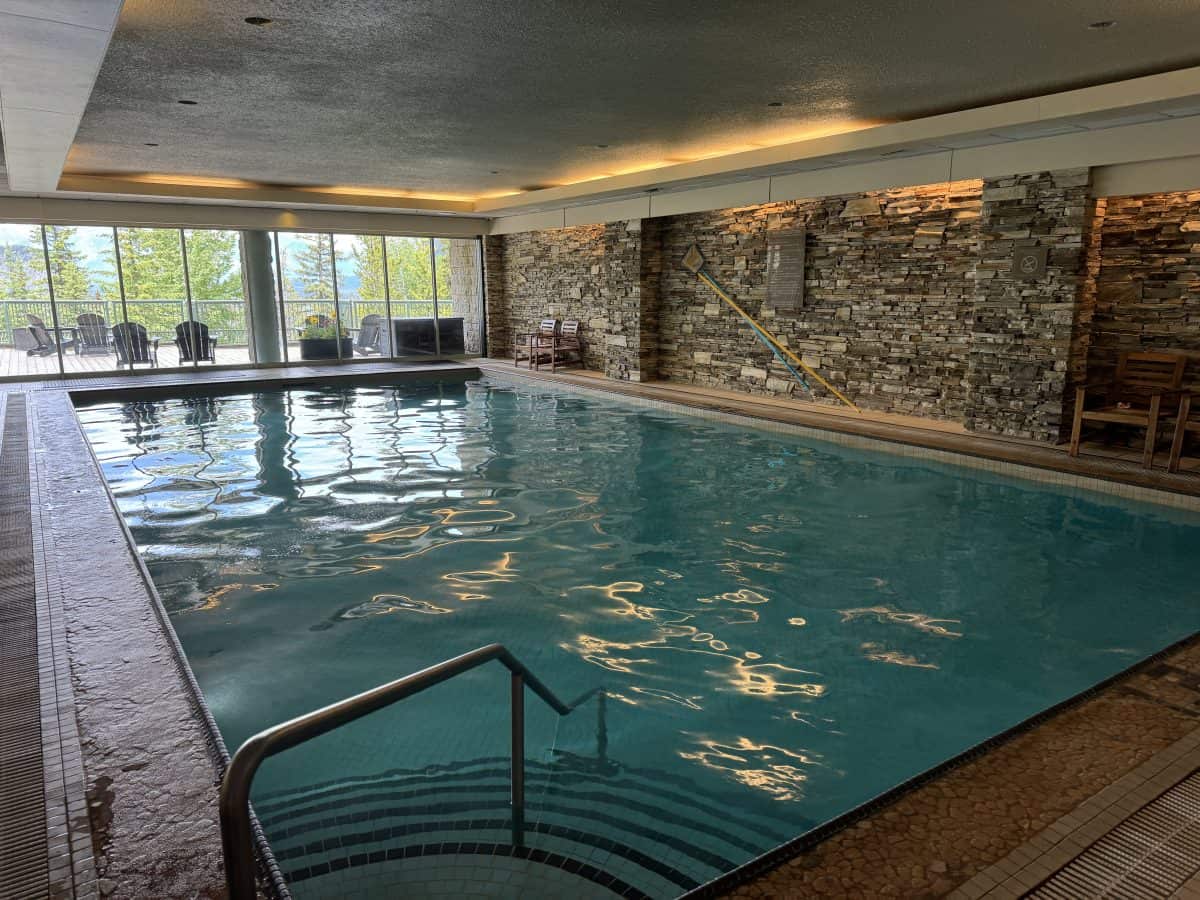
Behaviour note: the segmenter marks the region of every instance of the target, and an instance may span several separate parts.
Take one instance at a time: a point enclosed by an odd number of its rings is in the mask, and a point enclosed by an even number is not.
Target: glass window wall
[[[57,373],[59,348],[62,337],[55,325],[47,280],[41,229],[35,226],[21,225],[0,225],[0,376],[19,377]]]
[[[284,346],[286,362],[315,360],[366,361],[393,358],[430,358],[483,353],[483,297],[478,239],[436,239],[406,236],[284,232],[270,233],[278,316],[259,316],[268,334],[256,334],[245,291],[241,235],[234,230],[9,224],[0,223],[0,378],[255,364],[254,346]]]

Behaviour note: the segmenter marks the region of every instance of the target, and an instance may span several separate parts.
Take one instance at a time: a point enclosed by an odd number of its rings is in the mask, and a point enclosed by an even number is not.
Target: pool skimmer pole
[[[788,358],[850,408],[861,414],[861,410],[851,401],[823,378],[738,305],[733,299],[707,271],[703,255],[697,244],[691,244],[682,260],[683,267],[695,275],[708,286],[751,327],[758,338],[791,373],[811,396],[812,390],[808,383],[784,357]]]

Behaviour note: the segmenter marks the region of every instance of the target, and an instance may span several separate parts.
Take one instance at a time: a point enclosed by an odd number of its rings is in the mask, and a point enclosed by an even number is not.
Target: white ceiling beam
[[[0,126],[9,190],[37,193],[55,190],[115,28],[123,0],[0,0]]]

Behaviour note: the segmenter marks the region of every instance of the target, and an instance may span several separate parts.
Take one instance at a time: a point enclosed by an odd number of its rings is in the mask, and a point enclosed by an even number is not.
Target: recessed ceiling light
[[[1091,22],[1087,27],[1094,30],[1100,30],[1110,28],[1116,24],[1115,20],[1100,20],[1102,21]]]
[[[782,107],[783,103],[779,101],[772,101],[767,104],[768,107],[775,108]]]
[[[182,105],[197,105],[198,101],[187,99],[181,99],[176,102]]]
[[[260,16],[251,16],[245,18],[244,21],[248,24],[255,26],[265,26],[272,23],[273,20],[269,18]]]

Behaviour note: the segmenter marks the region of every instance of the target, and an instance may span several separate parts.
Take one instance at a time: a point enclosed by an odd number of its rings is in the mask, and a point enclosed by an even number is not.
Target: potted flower
[[[301,360],[335,359],[339,357],[338,342],[340,336],[341,358],[351,358],[353,354],[353,342],[345,328],[339,329],[327,315],[311,315],[305,318],[305,324],[300,333],[299,342]]]

